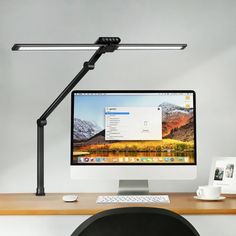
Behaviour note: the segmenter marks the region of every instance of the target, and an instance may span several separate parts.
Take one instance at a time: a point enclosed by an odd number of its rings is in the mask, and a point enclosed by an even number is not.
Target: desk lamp
[[[188,44],[120,44],[120,37],[99,37],[97,41],[93,44],[14,44],[11,51],[68,51],[87,50],[96,51],[89,60],[85,62],[81,70],[67,86],[47,109],[39,118],[37,121],[37,181],[36,196],[45,196],[44,181],[44,127],[47,123],[47,118],[75,86],[85,75],[88,71],[94,69],[96,61],[104,54],[109,52],[113,52],[116,50],[181,50],[186,48]]]

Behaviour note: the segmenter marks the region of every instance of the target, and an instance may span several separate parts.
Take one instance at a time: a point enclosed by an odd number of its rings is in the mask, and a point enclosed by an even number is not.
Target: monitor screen
[[[196,165],[196,128],[195,105],[195,95],[194,91],[184,91],[179,91],[72,91],[71,139],[71,165]]]

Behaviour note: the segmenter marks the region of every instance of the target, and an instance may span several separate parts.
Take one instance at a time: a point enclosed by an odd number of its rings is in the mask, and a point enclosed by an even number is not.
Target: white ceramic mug
[[[219,186],[214,186],[208,185],[206,186],[199,186],[196,192],[198,197],[207,199],[218,199],[220,197],[221,191],[221,187]]]

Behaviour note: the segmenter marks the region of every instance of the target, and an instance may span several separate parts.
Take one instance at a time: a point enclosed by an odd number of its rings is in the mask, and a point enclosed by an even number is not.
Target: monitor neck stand
[[[119,180],[119,189],[118,194],[121,195],[148,195],[149,193],[148,180]]]

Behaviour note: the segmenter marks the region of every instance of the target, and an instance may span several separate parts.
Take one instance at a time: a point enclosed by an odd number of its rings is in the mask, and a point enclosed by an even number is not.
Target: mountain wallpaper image
[[[103,156],[119,156],[125,154],[137,156],[140,153],[144,153],[147,157],[151,152],[151,155],[159,156],[163,156],[167,153],[171,156],[178,156],[187,152],[189,156],[193,157],[194,151],[194,123],[193,108],[186,108],[172,104],[173,103],[164,102],[159,105],[162,109],[162,140],[152,141],[105,141],[105,130],[92,122],[75,118],[74,119],[73,146],[74,144],[73,155],[76,156],[81,156],[85,155],[90,157]]]

